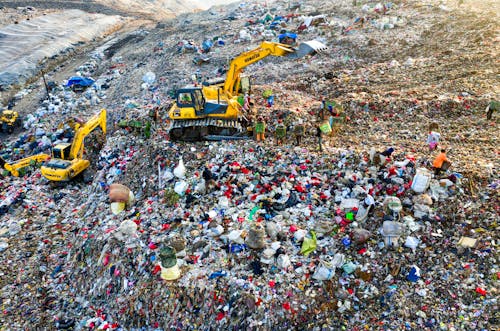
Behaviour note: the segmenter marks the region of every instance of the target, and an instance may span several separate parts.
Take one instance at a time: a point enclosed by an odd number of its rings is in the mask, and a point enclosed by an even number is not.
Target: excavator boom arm
[[[224,93],[230,96],[234,95],[236,92],[237,86],[235,86],[239,80],[240,74],[244,68],[270,55],[277,56],[285,56],[293,53],[294,49],[288,45],[274,42],[263,41],[258,48],[245,52],[239,55],[231,61],[224,86]]]
[[[86,136],[91,132],[97,127],[100,126],[104,134],[106,134],[106,110],[102,109],[99,113],[94,116],[79,128],[75,134],[71,147],[70,154],[70,159],[81,158],[83,153],[83,142]]]
[[[2,166],[14,176],[18,177],[19,175],[19,170],[26,167],[30,165],[34,162],[39,162],[44,161],[50,158],[50,156],[46,154],[39,154],[35,155],[18,160],[14,163],[11,164],[6,162],[3,158],[0,157],[0,166]]]

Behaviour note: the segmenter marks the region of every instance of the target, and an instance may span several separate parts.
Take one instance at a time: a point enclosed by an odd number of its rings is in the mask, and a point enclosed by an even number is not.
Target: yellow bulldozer
[[[90,166],[90,161],[83,158],[84,146],[84,140],[86,136],[99,126],[101,128],[104,137],[106,133],[106,110],[102,109],[101,111],[85,123],[77,127],[72,143],[60,143],[53,147],[52,152],[52,158],[41,167],[41,172],[44,177],[51,181],[58,181],[56,182],[68,181],[76,177]]]
[[[243,86],[249,87],[250,83],[247,76],[242,75],[244,68],[269,56],[285,56],[291,58],[300,58],[307,55],[326,50],[326,46],[316,40],[301,43],[297,49],[286,44],[264,41],[255,49],[242,53],[230,62],[225,81],[201,86],[189,86],[177,90],[174,102],[168,113],[171,122],[168,130],[171,140],[182,140],[186,141],[236,139],[247,138],[247,126],[249,122],[237,100]]]
[[[11,110],[2,110],[2,112],[0,115],[0,131],[4,132],[11,133],[15,130],[16,127],[20,127],[22,124],[22,122],[18,112]]]

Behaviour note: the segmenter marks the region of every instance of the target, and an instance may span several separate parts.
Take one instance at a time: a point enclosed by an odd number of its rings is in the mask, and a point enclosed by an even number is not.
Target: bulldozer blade
[[[304,42],[299,45],[298,50],[297,48],[295,52],[289,54],[288,57],[293,58],[301,58],[305,56],[310,54],[312,55],[326,51],[328,47],[322,43],[316,40],[312,40],[310,41]]]

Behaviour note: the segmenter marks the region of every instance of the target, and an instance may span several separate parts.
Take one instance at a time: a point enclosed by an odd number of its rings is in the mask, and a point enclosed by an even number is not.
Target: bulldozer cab
[[[52,152],[52,158],[56,158],[66,160],[68,160],[70,155],[71,145],[70,143],[60,143],[53,147]]]

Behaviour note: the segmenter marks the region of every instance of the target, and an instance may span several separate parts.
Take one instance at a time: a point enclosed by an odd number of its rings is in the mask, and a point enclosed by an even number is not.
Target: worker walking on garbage
[[[438,132],[430,131],[426,141],[427,145],[428,143],[429,151],[433,151],[436,150],[438,145],[439,141],[441,135]]]
[[[435,158],[433,162],[434,173],[437,177],[439,175],[441,171],[445,171],[449,168],[450,163],[447,158],[445,149],[441,149],[441,151],[439,155]]]
[[[324,151],[323,150],[322,141],[323,143],[323,138],[322,136],[323,134],[319,124],[316,128],[316,136],[318,139],[318,147],[320,152]]]
[[[303,123],[301,119],[298,119],[295,124],[294,127],[294,134],[296,138],[296,145],[298,146],[301,144],[305,129]]]
[[[498,101],[492,100],[488,105],[486,109],[486,116],[487,120],[491,120],[494,112],[499,110],[500,108],[500,102]]]
[[[207,165],[206,165],[202,173],[202,176],[205,182],[205,188],[207,193],[211,192],[217,185],[214,179],[213,173],[211,171],[209,166]]]
[[[265,137],[265,123],[262,116],[259,116],[255,125],[255,129],[256,137],[257,142],[264,141]]]
[[[286,136],[286,128],[281,119],[279,119],[275,129],[276,144],[281,146]]]
[[[370,159],[373,164],[377,166],[383,167],[384,166],[388,163],[388,160],[390,160],[391,156],[395,149],[393,147],[389,147],[391,148],[388,148],[382,152],[377,152],[373,147],[370,151]]]

